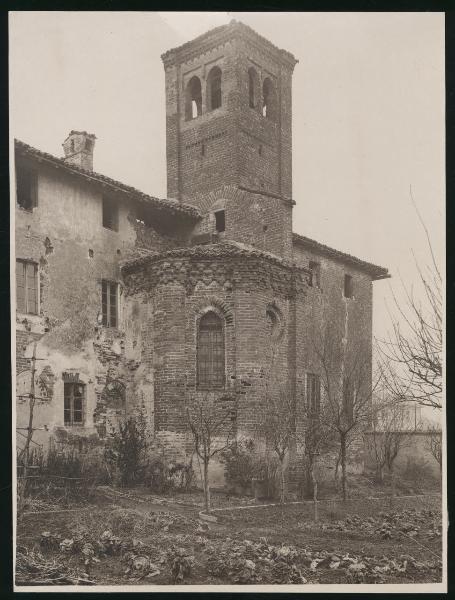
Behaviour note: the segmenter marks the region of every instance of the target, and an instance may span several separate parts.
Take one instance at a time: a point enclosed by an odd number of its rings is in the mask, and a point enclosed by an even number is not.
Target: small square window
[[[111,199],[107,197],[103,197],[102,210],[102,215],[103,227],[110,229],[114,231],[118,231],[118,203]]]
[[[37,173],[30,169],[23,167],[18,167],[16,171],[16,184],[17,204],[24,210],[32,211],[37,205]]]
[[[102,322],[103,326],[116,328],[118,325],[118,283],[105,280],[102,280]]]
[[[320,288],[320,263],[315,261],[309,261],[309,268],[312,273],[311,281],[311,285]]]
[[[347,298],[352,298],[354,294],[354,292],[353,279],[351,275],[345,274],[344,279],[344,296]]]
[[[224,232],[225,230],[225,210],[215,211],[216,231],[219,232]]]

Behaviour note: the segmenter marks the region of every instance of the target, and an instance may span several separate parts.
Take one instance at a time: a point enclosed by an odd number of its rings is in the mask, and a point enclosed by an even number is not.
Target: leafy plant
[[[146,463],[146,458],[145,454],[147,446],[146,427],[145,420],[140,416],[130,416],[125,422],[119,424],[119,428],[113,432],[112,436],[107,439],[105,451],[105,460],[115,466],[119,472],[121,485],[128,487],[133,485],[142,479]]]

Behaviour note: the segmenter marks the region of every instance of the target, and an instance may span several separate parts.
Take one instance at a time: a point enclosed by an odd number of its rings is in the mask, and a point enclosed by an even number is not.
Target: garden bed
[[[83,512],[45,512],[23,516],[18,525],[17,538],[20,565],[25,566],[30,557],[48,574],[55,573],[56,582],[80,580],[80,584],[114,585],[183,583],[187,584],[320,583],[400,583],[441,581],[441,556],[440,511],[424,512],[432,509],[386,511],[372,519],[356,517],[356,511],[341,520],[329,518],[322,514],[319,523],[302,516],[302,505],[272,506],[250,509],[225,511],[230,518],[215,524],[202,523],[197,517],[197,509],[183,507],[180,513],[163,506],[151,512],[144,503],[136,504],[130,499],[130,508],[120,507],[115,501],[102,507],[93,505]],[[39,568],[36,573],[20,572],[17,580],[30,586],[42,577]],[[391,538],[380,533],[388,528],[394,530]],[[400,533],[399,526],[406,524],[407,531]]]

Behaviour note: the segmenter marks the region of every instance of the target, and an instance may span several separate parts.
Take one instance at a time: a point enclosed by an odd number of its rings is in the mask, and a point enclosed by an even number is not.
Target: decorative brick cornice
[[[263,52],[267,52],[273,59],[282,64],[292,71],[295,65],[298,61],[291,53],[277,47],[268,40],[256,32],[250,27],[233,19],[229,24],[223,25],[215,28],[178,47],[169,50],[161,56],[164,64],[165,68],[178,64],[189,61],[202,54],[221,46],[234,39],[241,39],[248,42]]]
[[[185,288],[187,295],[192,295],[197,284],[201,282],[208,287],[214,282],[228,292],[240,285],[255,289],[272,288],[278,295],[292,297],[296,292],[305,290],[308,285],[310,273],[307,269],[298,267],[291,263],[267,253],[231,242],[218,243],[182,248],[159,254],[144,255],[123,264],[122,271],[127,288],[127,293],[132,294],[143,291],[152,292],[156,286],[177,283]]]

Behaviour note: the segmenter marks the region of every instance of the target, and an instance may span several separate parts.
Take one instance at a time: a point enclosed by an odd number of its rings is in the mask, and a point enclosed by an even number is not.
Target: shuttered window
[[[224,386],[225,380],[225,350],[223,324],[221,319],[213,312],[208,312],[200,319],[198,332],[197,355],[197,381],[199,387],[208,388],[219,388]]]
[[[16,263],[16,296],[17,310],[19,313],[30,314],[38,314],[38,271],[37,264],[29,261],[17,260]]]
[[[112,281],[102,280],[102,322],[104,327],[118,327],[118,284]]]

